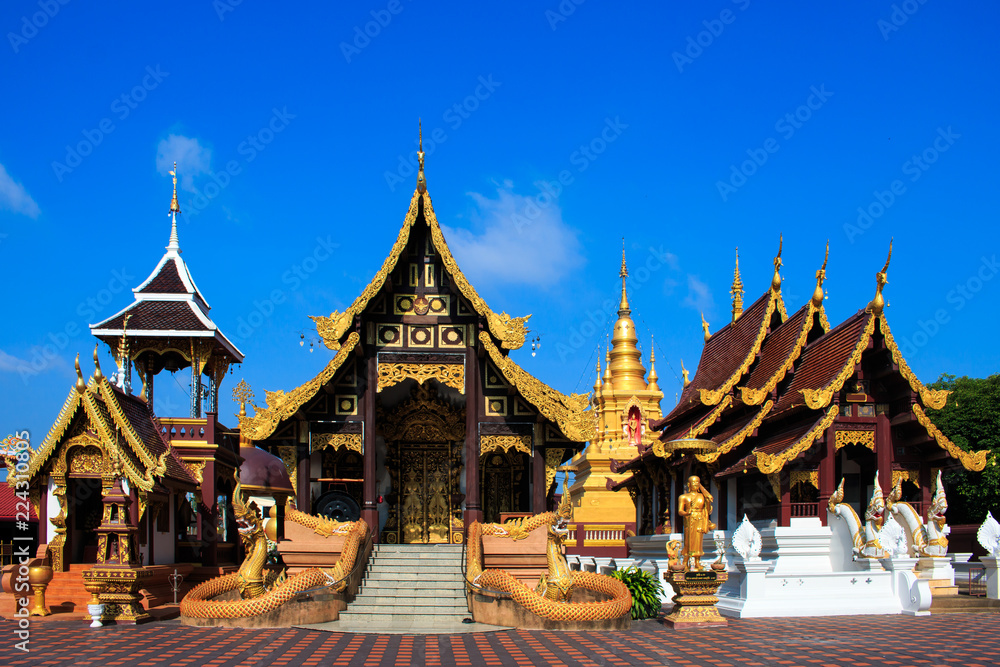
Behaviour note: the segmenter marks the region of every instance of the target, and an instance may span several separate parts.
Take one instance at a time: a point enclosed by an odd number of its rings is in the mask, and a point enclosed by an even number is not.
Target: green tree
[[[1000,517],[1000,422],[1000,373],[984,378],[973,378],[942,374],[937,381],[928,386],[933,389],[948,389],[951,393],[944,408],[939,411],[929,411],[932,420],[948,438],[961,448],[969,451],[987,449],[993,451],[983,472],[970,472],[960,468],[944,474],[944,482],[949,500],[948,521],[952,524],[980,524],[989,510],[996,517]]]

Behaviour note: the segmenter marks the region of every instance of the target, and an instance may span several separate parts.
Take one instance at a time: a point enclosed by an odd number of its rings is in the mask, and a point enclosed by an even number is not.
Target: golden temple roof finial
[[[690,383],[689,374],[690,373],[684,366],[683,359],[680,360],[683,382],[683,387],[687,387]]]
[[[647,391],[660,391],[658,384],[658,375],[655,370],[655,341],[652,335],[651,338],[650,363],[650,369],[648,379]]]
[[[813,305],[817,308],[821,307],[825,298],[823,288],[822,286],[826,276],[826,268],[829,256],[829,240],[827,240],[825,258],[822,266],[816,273],[817,284],[812,299]]]
[[[85,393],[86,389],[86,384],[83,378],[81,368],[80,366],[79,353],[78,353],[75,360],[75,369],[77,376],[75,387],[76,389],[81,395]]]
[[[611,369],[611,350],[610,345],[606,347],[606,360],[605,369],[603,377],[604,386],[610,389],[613,376]]]
[[[709,324],[705,319],[702,311],[701,316],[702,326],[704,334],[704,339],[706,343],[708,342],[711,337],[709,330]]]
[[[173,191],[170,209],[170,214],[172,218],[171,233],[167,248],[169,250],[175,250],[180,252],[179,241],[177,231],[177,217],[181,212],[177,195],[177,165],[175,160],[174,167],[169,173],[172,177]]]
[[[734,273],[734,279],[731,288],[730,293],[732,297],[732,321],[734,322],[739,318],[743,311],[743,300],[744,290],[739,268],[739,255],[737,246],[736,251],[736,261]]]
[[[424,173],[424,154],[422,146],[422,120],[418,118],[418,166],[417,189],[421,194],[426,193],[426,181]]]
[[[254,395],[248,383],[242,378],[239,383],[234,388],[232,394],[234,401],[238,402],[240,406],[238,417],[246,417],[246,404],[253,401]]]
[[[595,399],[601,395],[601,384],[602,378],[600,362],[598,358],[596,365],[596,377],[594,387],[594,391]]]
[[[619,315],[627,314],[631,313],[627,299],[626,288],[626,280],[628,276],[628,272],[625,254],[625,241],[623,236],[622,241],[622,261],[619,275],[622,281],[621,299],[619,309]]]
[[[779,272],[783,264],[781,257],[783,245],[783,235],[779,235],[779,249],[777,254],[773,261],[775,269],[774,270],[774,274],[772,280],[772,289],[779,292],[781,285],[781,278]]]
[[[881,313],[885,304],[882,292],[884,286],[888,283],[887,276],[887,270],[891,261],[893,240],[891,237],[887,260],[881,271],[876,274],[877,288],[876,295],[869,305],[870,310],[877,315]]]
[[[94,379],[99,382],[103,379],[103,375],[99,360],[98,351],[99,343],[96,343],[94,349],[93,356],[95,367]]]

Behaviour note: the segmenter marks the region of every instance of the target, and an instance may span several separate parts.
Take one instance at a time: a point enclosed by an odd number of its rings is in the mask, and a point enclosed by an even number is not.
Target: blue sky
[[[680,388],[679,359],[692,371],[702,350],[701,311],[716,330],[728,321],[734,250],[738,245],[748,304],[768,287],[780,232],[784,234],[784,293],[792,311],[808,299],[829,238],[828,313],[835,324],[870,301],[891,237],[896,241],[886,294],[890,323],[918,377],[931,382],[942,372],[983,376],[998,371],[997,194],[998,6],[988,2],[906,2],[782,3],[777,7],[751,0],[680,3],[539,2],[433,3],[416,0],[364,3],[177,2],[167,5],[13,0],[0,10],[4,130],[0,136],[0,255],[9,268],[0,338],[0,422],[6,432],[28,428],[39,443],[73,383],[72,359],[78,351],[91,369],[89,325],[121,309],[161,256],[168,239],[169,163],[176,159],[182,172],[180,246],[215,320],[247,355],[222,389],[222,420],[232,425],[231,387],[244,376],[256,391],[293,388],[313,376],[330,356],[297,344],[313,316],[344,308],[369,281],[394,242],[415,183],[408,159],[415,146],[418,116],[423,118],[429,191],[459,264],[495,310],[527,315],[543,346],[534,359],[526,348],[512,356],[562,392],[588,390],[598,349],[610,328],[606,302],[616,298],[622,236],[631,268],[631,304],[646,354],[654,333],[665,411]],[[157,377],[157,412],[186,415],[189,374]],[[331,244],[338,244],[327,261],[306,261]],[[265,303],[277,289],[284,303]]]

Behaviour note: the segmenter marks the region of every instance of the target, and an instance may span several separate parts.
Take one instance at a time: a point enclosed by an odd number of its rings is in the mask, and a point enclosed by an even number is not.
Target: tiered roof
[[[100,323],[90,325],[92,334],[113,347],[126,333],[131,338],[139,339],[134,348],[137,353],[143,348],[142,339],[157,338],[200,339],[214,343],[212,353],[230,357],[230,363],[241,363],[244,355],[222,332],[209,316],[210,306],[196,285],[186,264],[181,255],[177,231],[177,216],[180,212],[176,194],[176,176],[174,176],[174,193],[171,206],[172,227],[166,252],[147,279],[133,290],[135,302]]]
[[[162,480],[168,480],[193,489],[199,485],[197,480],[170,444],[150,406],[140,398],[125,392],[109,382],[100,369],[95,346],[95,372],[88,382],[84,383],[78,357],[76,361],[77,384],[70,392],[56,420],[42,444],[31,456],[27,477],[31,480],[37,476],[56,453],[77,418],[85,420],[85,427],[108,453],[132,486],[147,492],[164,490]]]
[[[884,313],[882,293],[889,261],[878,275],[878,290],[872,302],[830,331],[823,307],[823,283],[826,261],[817,273],[817,287],[810,302],[776,326],[767,328],[771,310],[766,304],[780,302],[780,259],[776,259],[776,269],[771,289],[738,318],[708,339],[694,380],[686,388],[676,409],[652,427],[661,431],[660,440],[633,461],[616,463],[615,471],[636,470],[653,457],[667,455],[662,443],[675,439],[697,437],[708,438],[720,444],[716,452],[695,455],[704,463],[713,463],[723,457],[727,467],[715,475],[721,477],[752,469],[771,475],[806,453],[837,417],[836,395],[856,372],[866,350],[887,349],[898,372],[911,389],[911,417],[925,429],[929,438],[969,470],[983,470],[987,452],[966,452],[947,439],[928,418],[925,408],[943,408],[948,392],[928,390],[911,372],[893,339]],[[738,449],[746,453],[734,460],[726,455]]]

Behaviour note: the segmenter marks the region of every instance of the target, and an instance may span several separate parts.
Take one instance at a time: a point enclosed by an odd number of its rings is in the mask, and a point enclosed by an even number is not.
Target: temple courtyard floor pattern
[[[247,629],[186,627],[173,620],[136,627],[117,626],[91,629],[83,622],[51,622],[31,624],[29,653],[15,649],[17,624],[0,620],[0,664],[9,667],[33,665],[115,667],[151,667],[162,665],[201,667],[269,666],[454,665],[468,666],[573,665],[857,665],[861,666],[954,664],[970,667],[1000,664],[1000,614],[955,614],[926,617],[864,616],[734,620],[726,628],[674,631],[657,620],[634,622],[631,631],[610,633],[509,630],[451,635],[359,634],[290,628],[253,630]]]

